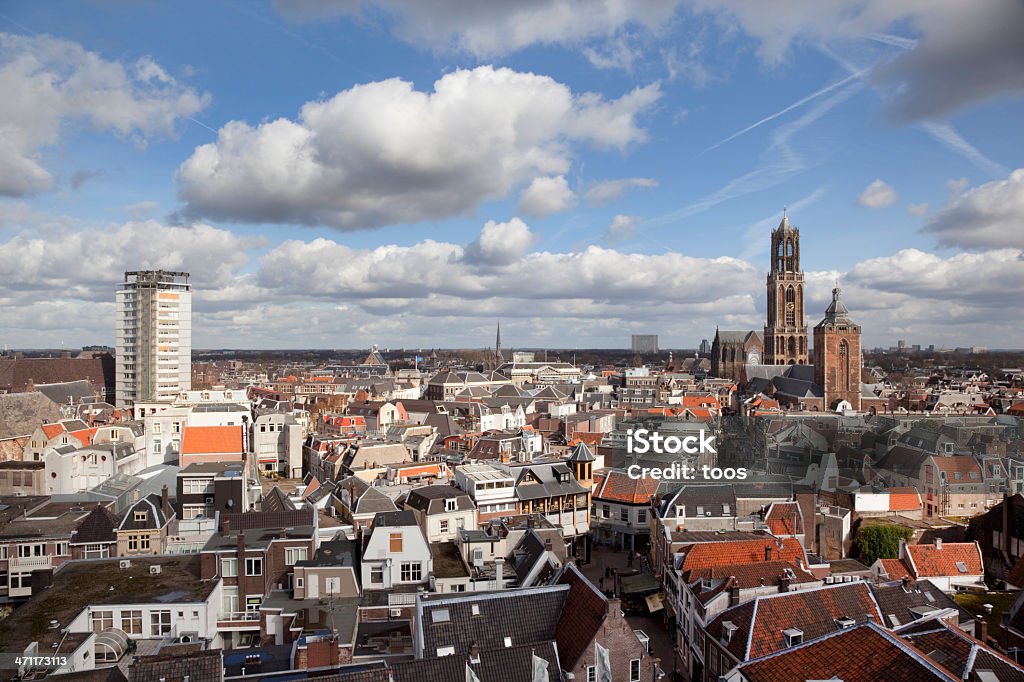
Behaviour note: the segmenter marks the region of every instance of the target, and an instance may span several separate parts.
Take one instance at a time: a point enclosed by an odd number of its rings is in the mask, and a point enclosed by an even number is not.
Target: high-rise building
[[[165,271],[134,271],[125,273],[124,287],[116,293],[117,312],[116,343],[117,406],[129,407],[140,401],[173,400],[180,391],[191,389],[191,293],[188,273]]]
[[[804,316],[804,274],[800,267],[800,238],[799,229],[795,228],[784,213],[783,219],[771,235],[771,269],[767,278],[767,319],[763,339],[766,364],[778,365],[791,364],[808,364],[808,334]]]
[[[654,334],[648,334],[646,335],[632,335],[632,350],[636,353],[659,353],[658,339],[658,335]]]

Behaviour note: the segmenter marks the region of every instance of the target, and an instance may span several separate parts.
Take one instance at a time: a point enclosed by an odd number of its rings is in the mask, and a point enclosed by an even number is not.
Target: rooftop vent
[[[852,618],[847,616],[841,616],[843,617],[836,618],[835,622],[838,628],[838,629],[842,630],[850,628],[854,626],[856,621]]]

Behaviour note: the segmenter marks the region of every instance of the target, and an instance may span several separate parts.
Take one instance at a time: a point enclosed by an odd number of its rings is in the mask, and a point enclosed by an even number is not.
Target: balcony
[[[240,630],[260,630],[260,612],[255,610],[244,611],[222,612],[218,618],[217,625],[218,629],[235,631]]]
[[[10,557],[9,564],[9,573],[29,573],[36,570],[48,569],[52,568],[52,557],[48,555],[46,556],[18,557]]]

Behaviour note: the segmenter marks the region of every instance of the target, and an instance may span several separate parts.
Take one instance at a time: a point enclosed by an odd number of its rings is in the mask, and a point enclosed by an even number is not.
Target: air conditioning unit
[[[390,608],[389,611],[389,616],[392,618],[399,618],[401,615],[401,609],[399,608]]]
[[[212,496],[206,496],[205,499],[205,503],[208,504],[213,504],[214,502],[214,497]]]
[[[154,566],[150,566],[150,574],[153,575],[157,575],[161,573],[162,567],[159,565],[152,565]]]
[[[122,569],[127,569],[131,567],[131,561],[129,560],[121,560],[119,563],[119,568]]]

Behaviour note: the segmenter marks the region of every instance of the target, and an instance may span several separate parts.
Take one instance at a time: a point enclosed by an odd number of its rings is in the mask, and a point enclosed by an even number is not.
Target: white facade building
[[[116,406],[128,407],[139,401],[172,400],[182,391],[191,388],[191,293],[188,273],[164,271],[134,271],[125,273],[124,287],[116,293],[117,318],[116,323]]]

